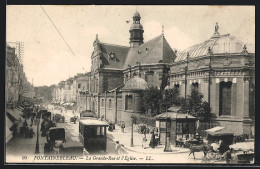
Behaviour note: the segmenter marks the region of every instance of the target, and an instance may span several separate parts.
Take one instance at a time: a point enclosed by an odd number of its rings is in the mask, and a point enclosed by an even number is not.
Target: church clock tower
[[[140,18],[141,20],[140,14],[136,11],[133,17],[133,23],[130,28],[129,33],[130,31],[130,47],[137,47],[141,45],[142,43],[143,45],[143,31],[144,33],[143,27],[140,23]]]

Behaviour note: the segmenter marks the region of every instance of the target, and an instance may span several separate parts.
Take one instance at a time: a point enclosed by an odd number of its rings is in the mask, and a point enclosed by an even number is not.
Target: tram
[[[106,134],[106,130],[109,125],[108,122],[99,120],[97,118],[93,117],[87,117],[81,116],[81,117],[79,120],[79,138],[84,147],[88,152],[92,152],[101,150],[106,151],[107,139]]]

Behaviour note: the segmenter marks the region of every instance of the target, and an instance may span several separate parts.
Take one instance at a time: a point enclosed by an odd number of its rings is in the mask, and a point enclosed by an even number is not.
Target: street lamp
[[[37,136],[36,145],[35,154],[39,154],[40,153],[39,150],[39,126],[40,120],[39,116],[36,116],[37,120]]]
[[[131,145],[129,146],[134,147],[133,140],[133,124],[136,123],[136,116],[134,116],[133,114],[130,116],[132,121],[132,125],[131,138]]]
[[[166,108],[166,113],[165,111],[166,117],[166,124],[165,139],[165,145],[164,152],[171,152],[172,151],[170,147],[170,139],[168,135],[168,130],[167,132],[168,128],[167,130],[168,126],[167,128],[168,124],[168,115],[167,106]],[[165,92],[163,96],[165,99]]]

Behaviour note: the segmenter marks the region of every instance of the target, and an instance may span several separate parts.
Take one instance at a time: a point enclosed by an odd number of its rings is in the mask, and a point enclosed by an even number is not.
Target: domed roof
[[[136,29],[140,29],[143,30],[143,26],[139,23],[133,23],[130,28],[130,30]]]
[[[133,17],[139,17],[140,19],[140,15],[138,11],[136,11]]]
[[[127,81],[122,89],[123,90],[145,90],[148,86],[147,82],[143,79],[137,76],[136,76],[132,78]]]
[[[237,54],[241,53],[244,49],[244,45],[246,45],[246,50],[247,48],[248,53],[255,53],[255,50],[254,45],[250,44],[243,43],[243,42],[234,36],[230,36],[229,34],[225,35],[219,35],[218,37],[214,36],[210,39],[200,44],[195,45],[187,49],[180,53],[179,54],[175,60],[175,62],[177,61],[184,60],[187,58],[187,54],[189,54],[189,58],[194,58],[207,55],[209,47],[210,47],[211,51],[214,54],[212,55],[227,54],[225,53],[233,54]]]

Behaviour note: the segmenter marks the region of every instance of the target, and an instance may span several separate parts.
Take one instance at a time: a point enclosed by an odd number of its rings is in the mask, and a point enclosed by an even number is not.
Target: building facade
[[[193,46],[187,49],[182,52],[178,52],[169,45],[163,33],[145,43],[143,36],[144,31],[141,21],[140,13],[136,12],[133,17],[133,22],[129,30],[129,46],[124,46],[105,43],[100,41],[98,35],[93,43],[93,51],[91,57],[91,71],[76,79],[76,97],[78,107],[78,111],[91,110],[96,113],[98,117],[104,116],[106,120],[118,123],[124,121],[128,127],[131,123],[130,116],[134,113],[143,113],[142,93],[148,85],[163,89],[167,86],[171,88],[178,88],[180,96],[183,97],[190,95],[193,89],[204,95],[203,100],[209,102],[213,115],[212,121],[218,124],[226,127],[236,134],[245,134],[253,135],[255,107],[255,52],[254,46],[246,44],[237,38],[228,34],[222,36],[218,31],[218,26],[216,26],[212,36],[207,41]],[[59,91],[62,99],[64,96],[63,91]]]
[[[23,69],[23,66],[20,59],[18,58],[16,50],[17,51],[15,47],[10,47],[12,46],[7,45],[6,52],[6,81],[5,85],[6,93],[6,103],[18,104],[20,102],[25,101],[32,102],[32,101],[35,96],[34,88],[32,84],[28,82],[27,78]]]
[[[184,51],[176,58],[174,63],[172,63],[170,74],[170,86],[173,88],[178,88],[181,96],[185,97],[186,95],[190,95],[192,90],[196,90],[204,95],[203,99],[210,103],[211,110],[215,117],[216,118],[211,119],[216,121],[218,125],[224,126],[236,134],[241,134],[246,133],[252,135],[251,129],[254,125],[254,116],[255,112],[254,108],[255,72],[255,55],[253,46],[247,45],[235,37],[228,34],[226,35],[220,35],[217,29],[210,39],[200,44],[191,47]]]

